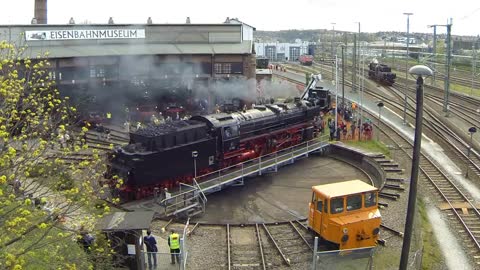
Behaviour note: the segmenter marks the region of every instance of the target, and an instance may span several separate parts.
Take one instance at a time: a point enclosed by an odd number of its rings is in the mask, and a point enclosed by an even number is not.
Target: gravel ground
[[[226,253],[226,230],[224,226],[217,227],[200,225],[188,239],[189,256],[187,265],[189,269],[225,269],[227,261]],[[336,173],[332,171],[326,172],[324,166],[331,169],[339,161],[328,159],[321,165],[314,157],[302,161],[300,167],[290,166],[280,171],[275,178],[275,188],[284,187],[289,178],[293,176],[297,179],[295,186],[304,184],[312,186],[305,182],[313,173],[317,174],[322,170],[330,176]],[[374,269],[398,269],[402,244],[402,238],[384,229],[381,232],[381,237],[387,241],[386,247],[378,246],[374,260]],[[403,185],[407,188],[396,202],[383,198],[379,201],[390,204],[389,206],[381,210],[384,224],[396,230],[403,232],[408,195],[408,181]],[[239,190],[246,189],[245,192],[250,192],[249,196],[244,195],[247,200],[251,194],[261,191],[267,196],[274,196],[266,191],[266,185],[272,182],[271,175],[261,182],[252,184],[250,188],[243,187],[227,190],[221,193],[222,200],[218,199],[208,200],[214,205],[219,205],[223,199],[230,203],[232,196],[239,198],[243,197]],[[289,267],[283,264],[269,240],[264,245],[267,260],[274,260],[274,264],[270,262],[269,269],[307,269],[311,265],[310,260],[305,260],[304,265],[296,264]],[[407,172],[403,174],[390,174],[389,177],[401,177],[408,179],[410,168],[403,165],[410,163],[398,151],[392,150],[392,157]],[[166,239],[167,234],[161,235],[161,228],[166,223],[158,220],[157,224],[153,224],[154,234],[160,233],[161,237]],[[247,209],[259,211],[257,206],[262,204],[256,202],[255,207],[244,204],[240,201],[236,201],[236,204],[244,205]],[[221,210],[217,209],[206,210],[216,212],[213,216],[218,217],[224,214],[225,209]],[[349,174],[355,175],[359,178],[365,178],[354,168]],[[267,236],[261,229],[261,238],[265,240]],[[351,175],[347,176],[343,175],[336,179],[352,178]],[[412,244],[412,254],[419,248]],[[294,204],[295,208],[300,207],[303,202]],[[286,188],[291,190],[293,186],[287,184]],[[184,224],[177,224],[172,226],[180,227]],[[301,191],[309,194],[311,191]]]

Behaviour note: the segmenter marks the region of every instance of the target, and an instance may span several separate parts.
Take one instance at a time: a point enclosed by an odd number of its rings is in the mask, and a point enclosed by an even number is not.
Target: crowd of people
[[[335,126],[335,108],[331,110],[327,116],[327,125],[329,129],[330,140],[344,141],[349,140],[355,141],[360,140],[368,140],[372,139],[373,127],[372,123],[370,119],[365,119],[362,121],[357,111],[358,106],[354,103],[351,103],[346,106],[337,108],[337,126]]]

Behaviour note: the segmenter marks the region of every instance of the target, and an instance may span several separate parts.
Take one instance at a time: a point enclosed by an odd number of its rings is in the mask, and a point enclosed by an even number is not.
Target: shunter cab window
[[[362,206],[362,197],[359,193],[359,195],[348,196],[347,199],[347,211],[351,211],[360,209]]]
[[[333,214],[339,213],[343,212],[344,208],[344,199],[343,197],[341,198],[334,198],[330,200],[330,205],[331,203],[330,209],[330,213]]]
[[[323,210],[323,201],[319,198],[318,197],[317,206],[317,211],[322,212]]]
[[[365,207],[370,207],[376,205],[376,193],[374,192],[369,192],[364,194],[365,198]]]

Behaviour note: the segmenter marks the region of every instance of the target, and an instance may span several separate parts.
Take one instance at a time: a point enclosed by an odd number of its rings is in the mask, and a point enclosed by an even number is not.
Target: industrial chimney
[[[37,21],[38,24],[47,24],[47,0],[35,0],[35,4],[34,17]]]

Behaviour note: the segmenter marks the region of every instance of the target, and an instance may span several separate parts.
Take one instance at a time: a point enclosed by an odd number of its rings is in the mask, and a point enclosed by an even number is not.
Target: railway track
[[[469,168],[469,172],[474,173],[480,180],[480,155],[475,150],[471,149],[469,154],[470,145],[467,143],[459,136],[442,122],[433,112],[428,109],[424,109],[424,126],[437,137],[439,141],[443,141],[447,151],[446,152],[450,156],[452,160],[455,160],[457,164],[461,166],[464,164]],[[370,89],[366,89],[366,93],[377,99],[382,100],[389,105],[390,108],[394,109],[400,113],[403,111],[403,105],[401,105],[397,102],[383,99],[381,95]],[[408,102],[407,115],[413,119],[415,118],[415,108],[414,110],[415,101],[413,97],[408,97]],[[400,101],[404,97],[393,87],[389,87],[393,94],[397,96]]]
[[[472,202],[472,195],[466,189],[459,185],[434,161],[422,154],[420,161],[419,181],[429,185],[432,190],[435,190],[438,197],[442,202],[440,205],[455,228],[461,243],[477,267],[480,267],[480,212],[476,205]],[[468,149],[468,145],[459,138],[454,132],[444,125],[431,113],[427,111],[424,124],[427,128],[445,141],[450,149],[455,149],[447,153],[455,156],[457,160],[461,160],[468,164],[470,170],[475,172],[478,175],[480,171],[478,167],[480,160],[476,154],[467,157],[466,153]],[[396,149],[403,150],[405,157],[412,159],[411,148],[405,149],[404,145],[413,145],[396,131],[383,124],[382,129],[389,142],[397,146]],[[408,113],[410,117],[415,118],[413,110],[414,100],[409,98]],[[393,101],[388,101],[396,111],[403,111],[403,107]],[[469,123],[478,125],[478,118],[472,116],[465,116]],[[367,92],[378,99],[385,100],[382,96],[366,89]],[[438,97],[426,95],[432,102],[439,101]],[[459,109],[466,106],[454,103],[453,110]],[[475,104],[476,99],[467,98],[462,100]],[[397,93],[399,100],[403,100],[404,96]],[[372,119],[377,117],[371,115]],[[475,113],[470,109],[471,114]]]
[[[459,239],[464,243],[464,247],[470,255],[472,261],[478,266],[480,266],[480,214],[479,210],[473,202],[472,196],[462,187],[455,183],[447,173],[434,161],[422,153],[420,160],[419,182],[429,184],[431,188],[437,191],[439,199],[444,202],[440,204],[440,208],[448,210],[447,216],[453,221],[459,235]],[[406,149],[404,145],[413,145],[408,141],[399,132],[383,124],[382,131],[391,144],[397,145],[396,149],[401,149],[406,157],[412,158],[411,148]],[[425,125],[429,126],[428,121]],[[376,117],[372,114],[372,118]]]
[[[216,238],[224,237],[223,251],[218,249],[217,255],[225,254],[226,259],[218,258],[214,259],[216,266],[212,269],[227,269],[231,270],[238,269],[246,270],[251,269],[308,269],[311,264],[313,249],[314,237],[304,224],[305,220],[296,220],[269,224],[259,223],[244,225],[220,224],[215,225],[203,224],[196,224],[191,232],[190,241],[196,242],[196,237],[202,238],[206,235],[201,230],[218,231],[224,231],[220,235],[218,232]]]

